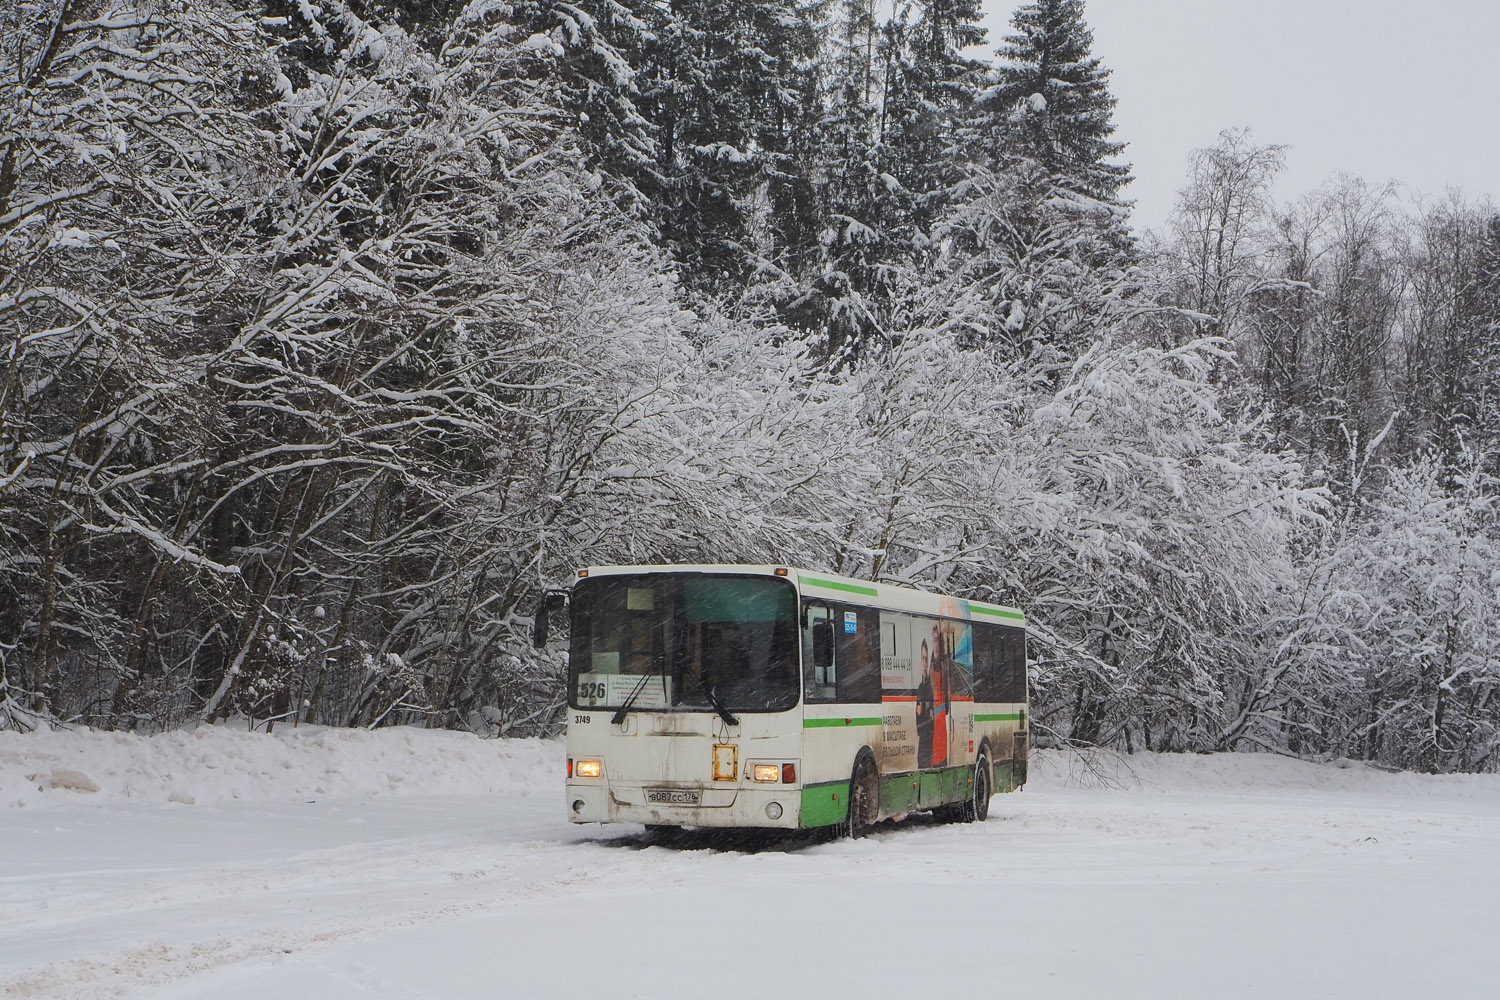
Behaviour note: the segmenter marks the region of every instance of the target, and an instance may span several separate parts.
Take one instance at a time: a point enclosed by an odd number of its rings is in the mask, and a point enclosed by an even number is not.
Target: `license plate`
[[[695,790],[664,789],[647,789],[647,802],[658,804],[689,805],[695,806],[700,804],[701,791]]]

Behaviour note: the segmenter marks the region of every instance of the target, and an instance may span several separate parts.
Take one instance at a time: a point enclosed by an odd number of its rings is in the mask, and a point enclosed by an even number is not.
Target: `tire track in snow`
[[[81,886],[98,885],[95,874],[79,873],[79,891],[47,899],[19,937],[33,940],[42,952],[74,951],[74,956],[15,971],[0,989],[0,997],[30,1000],[117,998],[149,994],[167,984],[229,966],[265,962],[407,927],[518,907],[538,899],[589,890],[604,883],[637,887],[651,883],[665,867],[678,879],[685,864],[704,863],[712,853],[663,849],[617,850],[587,838],[498,844],[434,845],[420,838],[358,845],[239,865],[152,871],[144,884],[132,881],[103,898],[88,899]],[[100,954],[90,953],[87,942],[120,938],[112,924],[126,919],[146,928],[135,944]],[[10,936],[12,920],[0,919],[0,935]],[[264,928],[245,933],[246,925]]]

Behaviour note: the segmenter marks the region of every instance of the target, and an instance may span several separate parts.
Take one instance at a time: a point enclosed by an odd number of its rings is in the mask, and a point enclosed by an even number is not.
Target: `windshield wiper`
[[[619,725],[624,721],[630,709],[650,679],[658,675],[655,672],[642,675],[641,679],[612,716],[611,725]],[[663,671],[662,676],[666,678]]]
[[[666,661],[664,657],[657,657],[658,670],[644,674],[625,700],[612,716],[611,725],[618,725],[622,723],[636,700],[650,680],[659,675],[663,681],[663,691],[665,692],[667,684],[666,677]]]
[[[710,685],[701,674],[693,673],[693,677],[716,713],[727,725],[734,726],[740,725],[738,718],[732,714]],[[618,725],[623,722],[647,683],[659,674],[654,672],[643,676],[612,716],[611,724]],[[665,664],[660,674],[665,685]]]
[[[739,721],[726,707],[713,690],[713,686],[708,683],[701,674],[694,673],[694,676],[709,702],[721,719],[729,726],[739,726]]]

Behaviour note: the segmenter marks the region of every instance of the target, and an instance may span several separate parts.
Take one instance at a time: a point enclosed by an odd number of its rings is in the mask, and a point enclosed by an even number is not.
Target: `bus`
[[[569,623],[566,811],[574,823],[638,823],[650,828],[832,828],[858,837],[879,821],[924,811],[962,822],[986,819],[992,794],[1020,789],[1027,777],[1026,617],[1017,609],[819,572],[771,565],[594,566],[578,571],[568,596]],[[538,643],[546,641],[546,601],[536,622]]]

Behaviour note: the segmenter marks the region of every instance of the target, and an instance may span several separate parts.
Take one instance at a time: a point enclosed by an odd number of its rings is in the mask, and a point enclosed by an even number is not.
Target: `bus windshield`
[[[797,659],[795,590],[789,581],[772,577],[693,573],[595,576],[578,581],[572,594],[569,699],[573,708],[684,711],[775,712],[796,707],[800,685]]]

